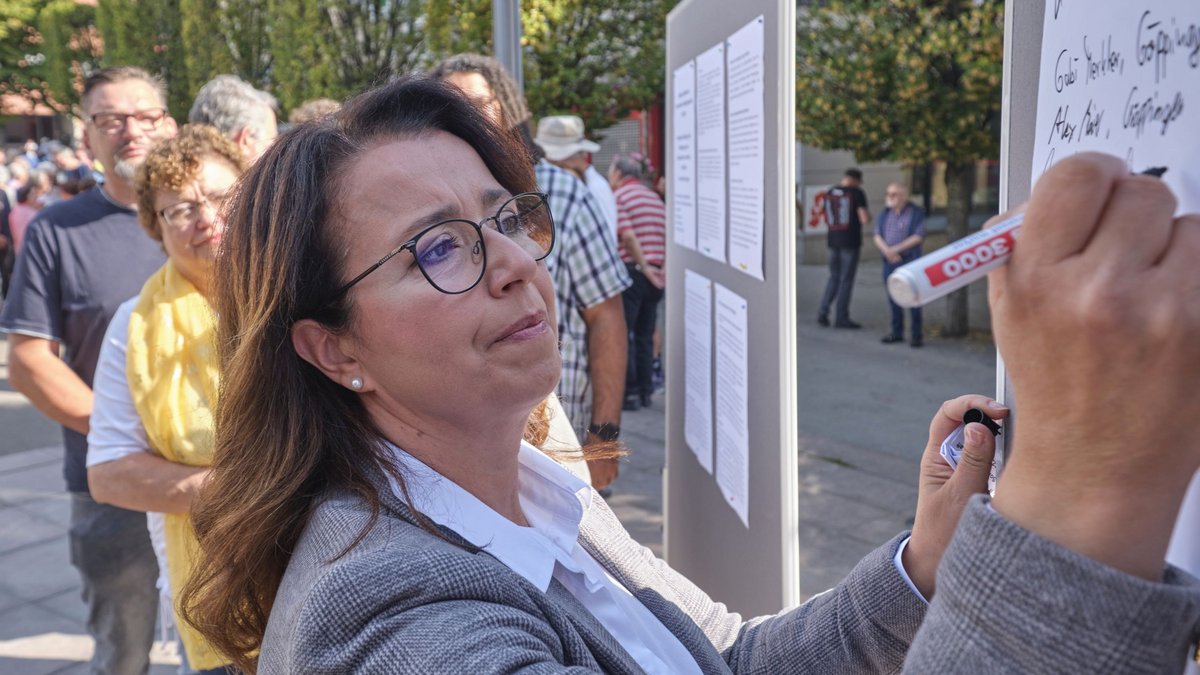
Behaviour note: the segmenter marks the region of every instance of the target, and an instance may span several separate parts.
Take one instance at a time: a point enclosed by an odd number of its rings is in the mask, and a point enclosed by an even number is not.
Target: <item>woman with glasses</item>
[[[1200,614],[1200,603],[1177,576],[1137,579],[1157,553],[1142,538],[1156,534],[1090,518],[1114,502],[1078,504],[1052,527],[1011,503],[981,501],[993,444],[981,425],[968,426],[965,455],[953,472],[936,450],[970,406],[1006,414],[982,396],[948,401],[931,425],[914,528],[867,556],[838,587],[780,615],[744,621],[634,542],[596,492],[532,448],[546,421],[538,408],[560,377],[554,298],[545,261],[555,235],[524,150],[451,88],[423,79],[401,79],[357,97],[332,117],[288,131],[249,171],[234,202],[215,278],[222,375],[213,469],[192,513],[202,556],[181,600],[184,616],[241,669],[266,673],[554,673],[896,672],[907,663],[912,672],[1062,672],[1072,640],[1107,673],[1181,665],[1184,636]],[[1082,367],[1104,356],[1080,347],[1046,367],[1014,370],[1032,403],[1065,415],[1088,409],[1086,395],[1047,405],[1039,389],[1062,363]],[[1064,485],[1037,479],[1019,447],[1008,470],[1020,478],[1009,487],[1035,508],[1054,503]],[[1011,309],[1005,316],[1017,334],[1079,335],[1062,311],[1042,317],[1046,327]],[[1115,533],[1134,549],[1120,561],[1087,546]],[[1072,442],[1029,449],[1039,461],[1085,456]],[[1200,366],[1193,351],[1177,346],[1154,354],[1167,367]],[[1066,487],[1083,485],[1077,461],[1057,464]],[[1040,208],[1095,190],[1058,187]],[[1127,478],[1131,466],[1112,463],[1092,478]],[[1172,472],[1200,463],[1200,450],[1182,460],[1176,445]],[[1036,405],[1024,430],[1050,431]],[[1014,302],[1046,300],[1013,284]],[[1138,361],[1095,372],[1104,377],[1146,365]],[[1089,453],[1086,426],[1069,426]],[[1166,470],[1141,468],[1141,476],[1161,477]],[[1183,336],[1197,338],[1199,318]],[[1076,230],[1096,220],[1075,217]]]
[[[213,416],[219,384],[214,312],[211,305],[214,261],[224,228],[222,209],[245,165],[239,149],[212,127],[188,124],[175,137],[152,148],[138,174],[138,218],[144,229],[167,252],[168,262],[146,282],[139,296],[121,305],[109,326],[95,375],[95,403],[89,428],[88,479],[95,500],[146,513],[159,563],[159,589],[168,623],[173,614],[172,591],[182,588],[194,563],[196,545],[188,514],[213,458]],[[192,626],[176,620],[186,673],[223,672],[228,660],[215,652]]]

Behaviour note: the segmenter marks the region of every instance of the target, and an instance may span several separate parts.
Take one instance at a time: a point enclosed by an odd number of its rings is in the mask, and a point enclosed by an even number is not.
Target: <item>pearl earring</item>
[[[357,391],[361,390],[363,386],[363,379],[356,377],[351,380],[350,384],[351,388]]]

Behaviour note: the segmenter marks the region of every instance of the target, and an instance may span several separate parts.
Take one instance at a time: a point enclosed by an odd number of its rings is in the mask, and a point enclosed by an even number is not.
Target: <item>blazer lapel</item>
[[[586,648],[605,672],[632,675],[646,675],[628,653],[583,605],[554,578],[545,594],[517,573],[512,573],[514,580],[525,592],[544,596],[549,602],[580,636]],[[409,506],[396,495],[386,477],[380,471],[368,474],[380,497],[381,507],[413,525],[422,526],[419,518]],[[451,542],[485,556],[499,565],[504,565],[449,528],[434,523],[430,523]]]
[[[583,605],[556,579],[552,579],[546,594],[560,609],[582,638],[593,657],[606,673],[627,673],[631,675],[646,675],[628,653]]]
[[[728,674],[732,671],[708,638],[688,615],[681,610],[676,597],[664,597],[664,593],[670,594],[668,586],[650,566],[630,563],[641,559],[643,555],[641,547],[629,537],[597,492],[593,491],[591,507],[581,526],[580,543],[596,560],[627,588],[683,645],[695,659],[702,673]]]

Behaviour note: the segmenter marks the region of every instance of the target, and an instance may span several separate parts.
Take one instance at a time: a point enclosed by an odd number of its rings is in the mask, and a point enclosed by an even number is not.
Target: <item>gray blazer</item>
[[[972,503],[940,568],[936,598],[928,609],[909,589],[892,563],[900,536],[865,557],[836,588],[780,615],[745,620],[717,602],[631,539],[602,499],[594,493],[592,507],[581,528],[581,544],[682,642],[706,673],[1072,673],[1179,673],[1188,639],[1200,620],[1200,592],[1190,579],[1171,569],[1161,585],[1124,576],[1066,551],[1006,522],[978,500]],[[340,557],[370,520],[367,506],[351,494],[333,494],[317,507],[284,576],[271,613],[259,660],[259,673],[642,673],[630,656],[573,596],[555,581],[546,594],[484,552],[471,552],[421,530],[405,505],[380,480],[381,516],[356,546]],[[442,530],[450,540],[466,543],[449,530]],[[1060,641],[1054,633],[1074,636]]]

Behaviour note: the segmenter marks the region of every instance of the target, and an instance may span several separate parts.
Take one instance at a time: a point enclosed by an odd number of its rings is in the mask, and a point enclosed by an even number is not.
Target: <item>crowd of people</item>
[[[213,265],[224,228],[223,213],[238,177],[275,141],[279,131],[277,100],[233,75],[219,75],[200,89],[181,129],[167,111],[163,82],[135,67],[102,69],[87,80],[81,104],[85,129],[76,164],[69,164],[70,147],[47,147],[32,171],[25,153],[12,159],[12,185],[19,197],[6,217],[10,263],[21,260],[0,321],[0,329],[9,334],[12,384],[64,428],[66,481],[72,497],[71,535],[72,561],[81,574],[90,630],[97,643],[93,671],[120,673],[144,671],[156,621],[165,616],[178,632],[185,672],[218,672],[228,663],[188,623],[174,619],[175,598],[195,562],[196,546],[189,519],[193,499],[208,477],[213,454],[213,421],[219,384],[215,321],[211,303]],[[491,58],[464,54],[438,65],[439,78],[485,77],[475,88],[505,92],[504,104],[480,105],[493,121],[521,135],[542,181],[541,198],[559,223],[551,266],[559,280],[555,332],[575,346],[573,358],[564,359],[562,401],[552,392],[544,402],[548,427],[538,447],[558,455],[580,480],[605,489],[616,477],[620,414],[626,383],[638,380],[625,354],[635,336],[626,334],[623,296],[636,269],[621,263],[627,246],[636,248],[631,216],[617,208],[611,187],[602,192],[585,157],[561,157],[552,140],[533,141],[530,116],[512,78]],[[100,184],[67,205],[68,194],[45,183],[51,160],[60,173],[85,167]],[[318,123],[341,108],[338,102],[318,98],[292,110],[288,125]],[[666,216],[659,196],[658,222],[639,222],[643,232],[659,230],[658,268]],[[553,118],[578,125],[582,146],[594,152],[577,117]],[[30,226],[29,248],[16,256]],[[593,449],[584,462],[580,437]]]
[[[969,407],[1003,419],[1009,410],[982,395],[950,400],[932,419],[914,527],[870,553],[837,588],[775,616],[746,619],[728,610],[632,540],[601,497],[619,474],[621,410],[651,404],[656,313],[665,285],[665,209],[640,154],[621,155],[602,173],[586,159],[595,150],[578,116],[546,114],[537,125],[513,80],[494,59],[465,53],[445,60],[426,75],[402,77],[341,103],[321,101],[300,107],[280,136],[275,98],[230,75],[203,86],[181,128],[167,111],[163,83],[137,67],[110,67],[89,75],[82,90],[83,145],[102,183],[27,217],[0,328],[9,334],[11,383],[64,429],[72,563],[80,572],[97,673],[142,673],[161,609],[180,636],[185,672],[419,672],[1068,672],[1089,658],[1111,672],[1160,672],[1181,666],[1200,619],[1196,581],[1162,563],[1175,513],[1200,454],[1187,426],[1200,409],[1189,389],[1200,364],[1200,289],[1189,266],[1200,251],[1200,220],[1174,217],[1171,195],[1159,181],[1126,175],[1122,162],[1093,154],[1065,160],[1046,174],[1028,207],[1021,249],[992,282],[997,341],[1024,409],[998,499],[983,498],[994,441],[977,423],[968,426],[961,465],[950,471],[936,449]],[[891,190],[875,236],[889,264],[914,254],[919,224]],[[820,319],[840,293],[834,324],[848,327],[846,273],[838,270]],[[1131,399],[1122,423],[1102,412],[1118,393]]]

